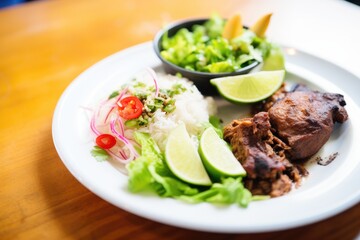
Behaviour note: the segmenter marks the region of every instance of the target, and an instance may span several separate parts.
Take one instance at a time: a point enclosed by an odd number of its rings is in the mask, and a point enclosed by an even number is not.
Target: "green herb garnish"
[[[100,162],[109,160],[110,156],[105,150],[97,146],[94,146],[90,153],[91,153],[91,154],[96,160]]]

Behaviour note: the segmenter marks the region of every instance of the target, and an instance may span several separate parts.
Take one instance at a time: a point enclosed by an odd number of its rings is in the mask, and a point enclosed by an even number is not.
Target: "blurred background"
[[[12,6],[18,4],[34,1],[35,0],[0,0],[0,8],[3,8]]]
[[[40,1],[38,0],[0,0],[0,8],[3,8],[13,6],[19,4],[20,4],[36,1]],[[345,1],[350,2],[359,6],[360,6],[360,0],[342,0]]]

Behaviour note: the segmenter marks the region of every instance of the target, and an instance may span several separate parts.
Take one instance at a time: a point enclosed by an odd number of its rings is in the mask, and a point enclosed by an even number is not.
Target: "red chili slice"
[[[100,134],[96,139],[96,144],[101,148],[105,149],[109,149],[113,147],[116,143],[116,141],[115,137],[109,134]]]
[[[138,118],[142,113],[143,105],[141,101],[137,97],[133,96],[129,96],[122,99],[118,102],[118,109],[119,115],[123,118],[128,120]]]

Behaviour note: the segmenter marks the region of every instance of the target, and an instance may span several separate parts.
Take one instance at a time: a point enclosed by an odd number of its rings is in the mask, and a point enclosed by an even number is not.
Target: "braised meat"
[[[347,120],[348,116],[344,106],[346,104],[342,95],[338,94],[324,93],[309,91],[294,91],[296,92],[287,93],[284,98],[278,101],[268,110],[271,124],[275,134],[290,146],[289,152],[291,160],[306,159],[314,155],[329,139],[334,127],[335,122],[342,123]]]
[[[282,99],[288,94],[292,92],[301,91],[306,92],[310,92],[311,90],[304,85],[300,84],[296,84],[294,85],[288,90],[285,89],[285,84],[283,84],[279,89],[278,91],[277,91],[267,99],[253,106],[253,114],[255,114],[262,111],[268,111],[274,104]]]
[[[245,186],[252,191],[253,194],[268,194],[274,197],[282,195],[290,190],[293,182],[298,182],[301,173],[305,173],[304,170],[299,171],[299,167],[295,166],[289,162],[285,155],[285,151],[290,148],[278,138],[274,136],[270,130],[269,116],[267,112],[260,112],[252,118],[247,118],[239,120],[235,120],[224,129],[224,139],[230,143],[235,156],[242,164],[247,173],[247,177],[245,180]]]
[[[302,176],[307,175],[307,170],[297,161],[301,159],[304,160],[315,154],[328,140],[333,130],[335,122],[343,123],[349,118],[344,107],[346,104],[342,95],[338,94],[324,93],[310,90],[303,85],[297,85],[290,91],[286,91],[284,85],[274,95],[257,107],[258,112],[251,118],[247,118],[233,121],[224,128],[224,139],[229,142],[236,157],[242,164],[247,173],[247,177],[244,179],[246,187],[254,194],[267,194],[273,197],[281,196],[291,190],[293,183],[299,185]]]
[[[262,112],[257,114],[252,118],[248,118],[233,121],[232,124],[227,126],[224,131],[224,139],[229,142],[233,147],[233,151],[235,156],[241,163],[247,172],[247,175],[252,178],[260,177],[263,178],[269,178],[275,176],[277,172],[282,171],[286,168],[282,162],[283,156],[281,157],[275,153],[273,148],[269,146],[269,142],[265,141],[269,139],[273,136],[270,130],[270,125],[268,113]]]

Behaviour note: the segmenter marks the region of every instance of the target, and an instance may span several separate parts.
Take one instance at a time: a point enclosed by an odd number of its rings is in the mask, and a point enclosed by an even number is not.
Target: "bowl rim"
[[[189,23],[193,23],[193,25],[199,22],[199,23],[204,22],[210,19],[211,18],[191,18],[187,19],[183,19],[172,22],[168,24],[156,33],[156,34],[153,40],[153,47],[155,51],[156,54],[162,62],[167,64],[169,65],[177,71],[180,72],[180,71],[185,72],[189,74],[198,74],[203,76],[215,78],[233,75],[240,74],[243,72],[249,71],[254,68],[258,66],[260,62],[256,60],[252,63],[244,67],[233,72],[211,73],[207,72],[203,72],[191,70],[186,69],[175,64],[163,58],[160,54],[161,50],[159,46],[161,40],[164,34],[168,31],[176,27]]]

